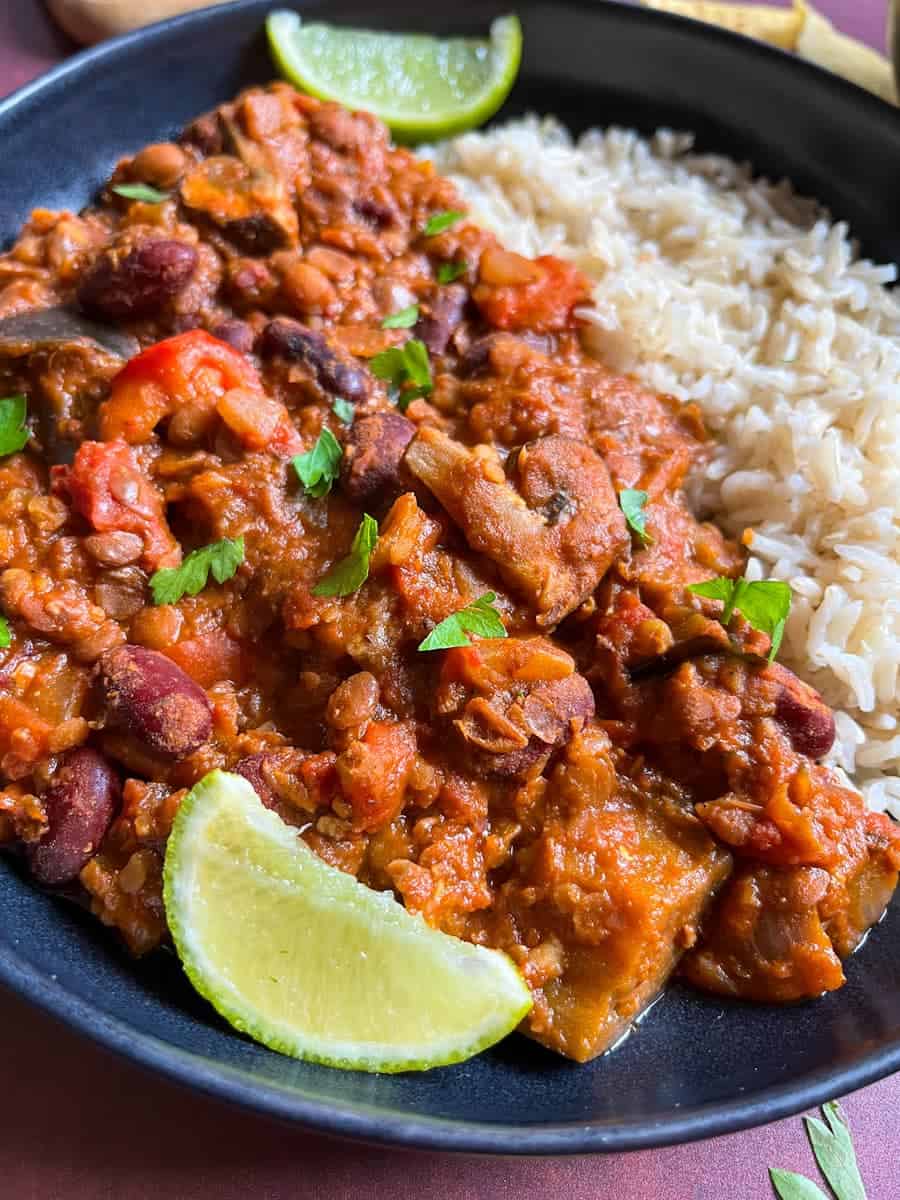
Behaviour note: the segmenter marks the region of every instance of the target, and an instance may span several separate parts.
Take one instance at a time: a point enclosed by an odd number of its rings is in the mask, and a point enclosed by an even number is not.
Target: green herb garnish
[[[453,282],[467,272],[468,266],[467,262],[449,262],[440,264],[438,268],[437,275],[438,282],[442,284],[447,284]]]
[[[417,322],[419,315],[419,307],[416,303],[392,314],[384,319],[381,324],[382,329],[405,329],[410,328]]]
[[[343,454],[341,445],[327,427],[323,427],[313,449],[292,459],[292,464],[308,496],[315,499],[323,498],[331,489],[334,482],[338,477]]]
[[[121,184],[112,187],[112,192],[127,199],[154,204],[160,203],[169,198],[169,193],[161,191],[149,185],[141,183]]]
[[[160,569],[149,579],[154,605],[174,604],[185,595],[195,596],[207,585],[210,572],[218,583],[223,583],[232,578],[245,558],[244,537],[234,539],[224,539],[193,551],[187,556],[180,567]]]
[[[435,236],[443,232],[465,217],[466,213],[453,210],[447,210],[432,215],[425,225],[424,232],[427,237]]]
[[[378,525],[377,520],[365,513],[353,540],[349,554],[332,567],[313,589],[313,594],[319,596],[346,596],[356,591],[368,577],[370,560],[378,537]]]
[[[22,450],[29,440],[30,432],[25,426],[27,407],[25,395],[16,395],[0,399],[0,456],[5,456]]]
[[[804,1118],[816,1162],[829,1184],[836,1200],[867,1200],[866,1193],[860,1174],[848,1126],[837,1103],[831,1102],[822,1106],[828,1125],[815,1117]],[[828,1200],[817,1185],[806,1177],[793,1172],[772,1168],[769,1172],[772,1184],[780,1200]]]
[[[725,577],[720,577],[688,586],[688,591],[705,598],[721,600],[725,606],[720,618],[722,625],[727,627],[735,610],[739,611],[754,628],[769,635],[771,644],[768,660],[773,661],[780,647],[788,614],[791,606],[791,589],[787,583],[772,580],[751,582],[743,578],[735,580]]]
[[[10,646],[11,642],[11,633],[7,622],[5,618],[0,615],[0,648],[6,648]]]
[[[424,343],[417,339],[410,339],[401,347],[393,347],[380,353],[372,358],[369,365],[372,372],[377,378],[384,380],[398,391],[397,403],[402,412],[415,397],[428,394],[433,388],[428,352]]]
[[[506,630],[497,611],[493,606],[497,594],[489,590],[472,603],[452,614],[439,623],[419,645],[417,649],[424,652],[471,645],[468,633],[484,638],[507,638]]]
[[[332,406],[333,411],[339,420],[345,424],[352,424],[355,418],[355,409],[353,404],[341,397],[336,397]]]
[[[646,530],[646,515],[645,508],[648,498],[648,493],[642,490],[630,489],[625,489],[618,494],[620,506],[628,526],[645,547],[653,540]]]

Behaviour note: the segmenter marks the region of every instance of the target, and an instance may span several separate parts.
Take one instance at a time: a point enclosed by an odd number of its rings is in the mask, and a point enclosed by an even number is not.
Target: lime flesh
[[[377,1072],[420,1070],[464,1060],[499,1040],[515,1027],[532,1005],[529,991],[514,965],[504,954],[470,944],[430,928],[385,893],[375,892],[318,858],[291,828],[263,806],[250,784],[240,777],[215,770],[197,785],[181,804],[166,850],[164,892],[167,917],[181,962],[194,987],[236,1028],[280,1053],[343,1068]]]
[[[297,87],[321,99],[336,100],[350,108],[368,110],[383,119],[398,138],[411,142],[450,136],[482,124],[497,111],[513,86],[522,57],[522,29],[515,15],[498,18],[491,25],[489,38],[437,38],[427,35],[386,33],[304,22],[296,12],[279,10],[270,13],[266,25],[271,51],[281,73]]]

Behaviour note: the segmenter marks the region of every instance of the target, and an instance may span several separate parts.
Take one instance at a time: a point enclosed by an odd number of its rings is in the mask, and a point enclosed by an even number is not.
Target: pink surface
[[[561,1160],[482,1160],[345,1145],[254,1118],[176,1088],[104,1053],[4,992],[0,996],[0,1194],[18,1200],[193,1200],[197,1198],[273,1200],[301,1197],[313,1200],[519,1200],[606,1200],[773,1200],[765,1168],[770,1165],[816,1174],[799,1118],[700,1144],[623,1156]],[[870,1200],[896,1200],[900,1194],[900,1074],[845,1099]],[[13,89],[52,65],[73,48],[66,38],[56,33],[36,0],[0,0],[0,95]],[[847,31],[882,48],[886,0],[817,0],[817,6]]]

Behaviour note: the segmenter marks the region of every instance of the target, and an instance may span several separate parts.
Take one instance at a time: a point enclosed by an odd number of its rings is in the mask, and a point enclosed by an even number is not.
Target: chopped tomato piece
[[[352,809],[355,828],[362,830],[372,830],[388,824],[402,808],[407,781],[415,758],[415,739],[408,727],[397,722],[375,722],[370,725],[363,739],[353,742],[337,759],[337,769],[341,788]]]
[[[135,444],[147,442],[160,420],[183,406],[211,412],[225,392],[238,387],[261,392],[261,383],[255,368],[245,355],[202,330],[192,330],[160,342],[130,360],[113,381],[111,394],[101,407],[99,415],[101,436],[105,441],[120,438]]]
[[[97,532],[122,531],[137,534],[145,540],[141,563],[148,569],[177,565],[180,560],[180,548],[169,529],[165,517],[162,497],[142,472],[130,447],[120,440],[106,442],[83,442],[71,466],[54,468],[54,491],[70,498],[74,510],[86,519]]]
[[[219,629],[180,642],[165,649],[164,653],[201,686],[207,688],[216,683],[227,680],[240,683],[242,675],[242,649],[239,643],[233,639],[223,630]]]
[[[590,296],[590,283],[576,266],[547,254],[533,261],[525,260],[531,270],[511,275],[510,283],[494,282],[500,276],[489,270],[487,280],[482,267],[480,281],[473,291],[473,298],[487,321],[496,328],[506,330],[529,329],[535,332],[550,332],[564,329],[571,324],[573,307]]]

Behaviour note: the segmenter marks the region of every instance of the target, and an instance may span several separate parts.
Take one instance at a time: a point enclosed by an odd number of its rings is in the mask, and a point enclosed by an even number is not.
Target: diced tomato
[[[505,330],[528,329],[534,332],[550,332],[564,329],[572,323],[572,308],[590,296],[590,283],[576,266],[548,254],[529,263],[532,277],[505,284],[482,280],[473,290],[473,298],[486,320],[496,328]]]
[[[201,330],[192,330],[160,342],[130,360],[113,381],[111,394],[101,407],[99,415],[101,435],[105,441],[120,438],[134,444],[146,442],[161,419],[183,406],[211,412],[223,394],[236,387],[261,392],[262,386],[258,374],[247,357],[226,343]]]
[[[24,777],[30,773],[36,763],[47,756],[53,727],[29,706],[11,694],[0,691],[0,768],[5,776],[11,780]]]
[[[140,535],[145,543],[141,562],[147,569],[176,565],[180,560],[180,548],[167,526],[161,495],[142,473],[130,447],[120,440],[106,442],[83,442],[71,466],[53,468],[53,487],[56,494],[68,496],[75,511],[85,518],[97,532],[122,531]]]
[[[239,643],[233,639],[223,630],[219,629],[177,643],[166,648],[163,652],[202,687],[207,688],[216,683],[228,680],[239,684],[242,679],[242,649]]]
[[[407,726],[396,722],[375,722],[370,725],[363,739],[352,743],[337,759],[337,771],[343,793],[352,808],[354,825],[358,830],[373,830],[390,823],[403,806],[407,781],[414,761],[416,747],[413,734]]]

